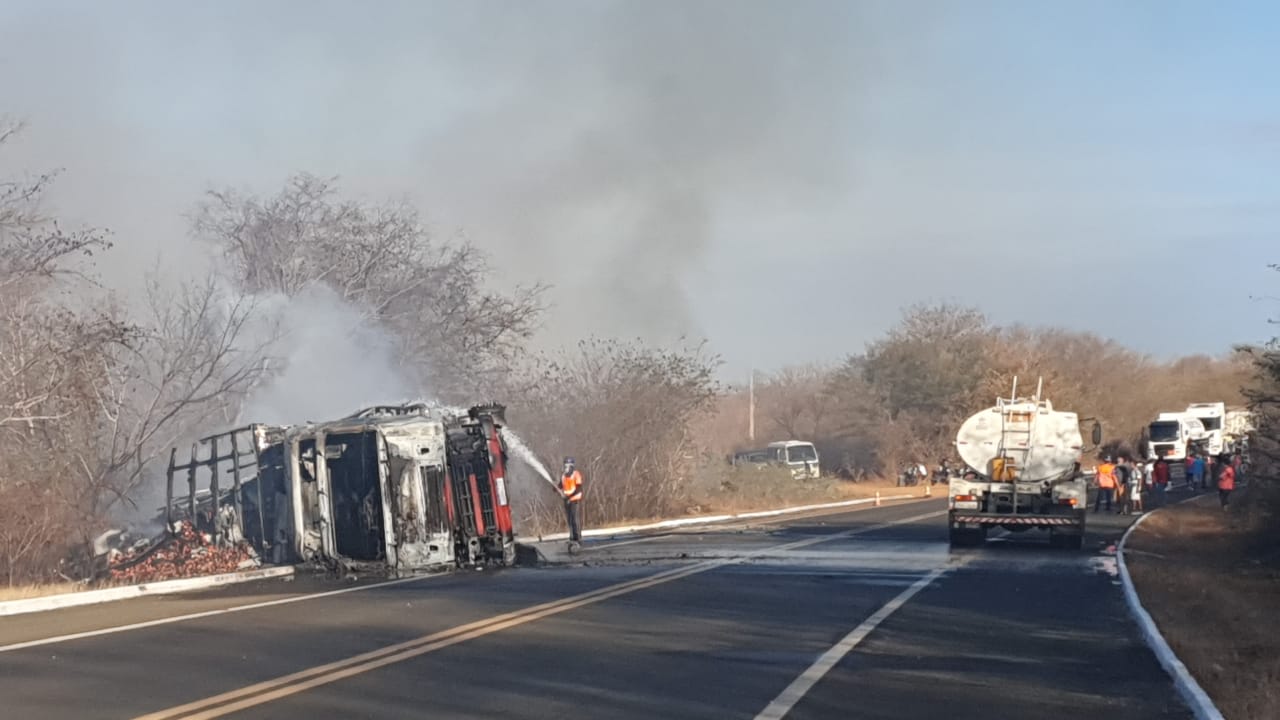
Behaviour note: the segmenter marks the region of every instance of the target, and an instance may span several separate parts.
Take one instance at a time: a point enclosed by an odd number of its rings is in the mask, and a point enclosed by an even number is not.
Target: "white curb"
[[[1223,716],[1212,701],[1172,650],[1158,629],[1151,616],[1141,604],[1128,571],[1124,557],[1124,548],[1129,537],[1152,513],[1144,513],[1127,529],[1117,546],[1116,553],[1118,568],[1126,601],[1142,632],[1143,637],[1158,659],[1160,663],[1172,678],[1181,697],[1192,710],[1197,720],[1223,720]]]
[[[287,566],[235,572],[209,576],[171,580],[139,585],[133,585],[0,602],[0,617],[102,603],[145,596],[173,594],[264,579],[291,576],[295,573],[295,567]]]
[[[876,502],[876,497],[791,507],[780,509],[731,514],[682,518],[640,525],[621,527],[590,529],[582,531],[582,537],[603,537],[610,538],[631,535],[646,531],[688,526],[720,523],[737,520],[742,520],[776,516],[817,510],[847,507],[872,503]],[[894,495],[879,497],[880,502],[893,500],[924,499],[922,495]],[[540,541],[568,540],[568,532],[562,532],[539,536]]]

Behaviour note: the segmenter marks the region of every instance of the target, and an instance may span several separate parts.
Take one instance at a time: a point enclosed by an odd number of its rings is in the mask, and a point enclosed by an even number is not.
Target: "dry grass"
[[[81,591],[90,588],[84,584],[67,582],[65,583],[18,585],[9,587],[0,587],[0,602],[50,596]]]
[[[787,506],[813,504],[871,497],[878,491],[885,495],[907,494],[924,495],[924,486],[897,488],[892,480],[875,479],[855,482],[829,477],[812,480],[794,480],[785,472],[747,467],[728,467],[715,471],[707,471],[692,484],[689,490],[687,514],[692,515],[738,513],[782,508]],[[945,490],[934,487],[935,494],[945,494]]]
[[[1280,717],[1280,636],[1272,624],[1280,611],[1280,545],[1275,520],[1251,508],[1245,497],[1228,514],[1221,511],[1214,495],[1174,506],[1151,517],[1131,537],[1128,564],[1142,600],[1171,646],[1226,717],[1233,720]]]

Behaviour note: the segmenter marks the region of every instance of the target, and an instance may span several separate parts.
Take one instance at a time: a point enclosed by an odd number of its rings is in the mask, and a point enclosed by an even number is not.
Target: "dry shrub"
[[[674,350],[655,348],[636,342],[594,339],[581,342],[577,349],[539,362],[535,379],[513,403],[512,418],[518,418],[518,430],[555,474],[563,456],[573,456],[584,475],[585,488],[584,513],[590,522],[598,524],[662,516],[682,510],[682,499],[702,451],[691,429],[694,419],[711,408],[718,390],[713,375],[718,360],[706,354],[701,346]],[[547,492],[529,489],[526,484],[517,498],[523,503],[535,503],[529,496]],[[517,508],[517,513],[528,516],[528,509]]]

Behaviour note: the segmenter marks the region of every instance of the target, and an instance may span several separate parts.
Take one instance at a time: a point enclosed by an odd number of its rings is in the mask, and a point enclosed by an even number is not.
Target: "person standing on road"
[[[1118,503],[1117,514],[1128,515],[1131,511],[1133,502],[1130,487],[1133,473],[1132,468],[1126,457],[1120,456],[1113,470],[1116,490],[1118,497]]]
[[[1135,459],[1130,468],[1129,494],[1130,508],[1140,514],[1145,511],[1144,505],[1143,494],[1146,489],[1148,476],[1145,470],[1144,463]]]
[[[1154,495],[1153,501],[1154,507],[1163,507],[1166,503],[1166,496],[1170,473],[1168,463],[1164,458],[1161,457],[1156,459],[1151,472],[1151,478]]]
[[[1217,485],[1221,507],[1224,512],[1228,509],[1229,497],[1235,486],[1235,470],[1230,464],[1224,463],[1222,469],[1217,479]]]
[[[1108,455],[1096,470],[1096,481],[1098,489],[1095,501],[1094,512],[1099,512],[1104,502],[1109,513],[1112,509],[1115,489],[1116,485],[1115,466]]]
[[[583,481],[581,473],[577,469],[573,457],[565,457],[564,462],[564,470],[560,482],[560,490],[564,501],[571,543],[577,543],[581,541],[581,528],[580,505],[583,495]]]
[[[1193,491],[1200,490],[1207,488],[1205,481],[1205,473],[1206,467],[1204,458],[1198,454],[1189,458],[1189,471],[1188,483]]]

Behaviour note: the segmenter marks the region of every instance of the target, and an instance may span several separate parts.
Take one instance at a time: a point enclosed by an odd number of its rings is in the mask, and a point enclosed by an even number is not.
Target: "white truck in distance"
[[[1166,412],[1158,414],[1157,418],[1147,426],[1147,457],[1152,459],[1161,457],[1171,462],[1179,462],[1186,459],[1191,444],[1203,440],[1206,434],[1201,420],[1185,412]]]
[[[1050,545],[1078,549],[1083,546],[1087,507],[1087,481],[1079,469],[1083,446],[1077,413],[1054,410],[1049,400],[1042,399],[1039,386],[1034,397],[1018,398],[1016,377],[1011,399],[998,398],[996,404],[973,415],[960,426],[956,441],[957,452],[972,472],[949,482],[949,531],[951,545],[983,544],[990,528],[999,526],[1016,533],[1035,528],[1048,530]],[[1101,425],[1094,423],[1092,437],[1095,446],[1101,441]]]
[[[1226,409],[1225,403],[1221,402],[1214,403],[1195,403],[1188,406],[1186,410],[1187,415],[1200,421],[1203,429],[1203,434],[1197,442],[1201,447],[1212,455],[1217,456],[1225,451],[1224,437]]]

